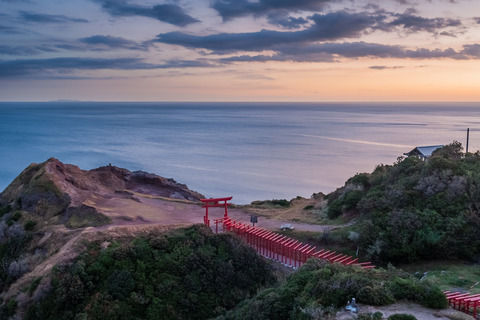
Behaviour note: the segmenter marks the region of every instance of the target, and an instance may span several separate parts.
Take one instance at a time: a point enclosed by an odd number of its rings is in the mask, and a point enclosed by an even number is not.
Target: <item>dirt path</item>
[[[96,207],[101,212],[113,219],[113,225],[145,225],[155,224],[170,225],[202,223],[205,210],[200,205],[193,202],[169,199],[136,193],[134,199],[121,197],[101,200],[89,199],[86,204]],[[337,228],[342,226],[321,225],[293,222],[286,220],[271,219],[259,216],[257,226],[272,230],[278,230],[281,225],[286,223],[290,224],[297,230],[303,231],[320,232]],[[232,208],[228,210],[230,218],[246,223],[250,223],[250,219],[251,213],[239,208]],[[213,223],[213,219],[223,217],[223,208],[209,208],[209,218]]]
[[[454,319],[459,320],[474,320],[474,318],[464,313],[454,310],[450,308],[441,310],[435,310],[423,307],[417,304],[411,303],[398,303],[392,305],[377,307],[360,305],[359,307],[360,313],[368,313],[381,312],[385,319],[392,315],[401,313],[406,314],[410,314],[414,316],[419,320],[450,320]],[[340,320],[348,320],[353,319],[350,312],[338,312],[336,318]]]

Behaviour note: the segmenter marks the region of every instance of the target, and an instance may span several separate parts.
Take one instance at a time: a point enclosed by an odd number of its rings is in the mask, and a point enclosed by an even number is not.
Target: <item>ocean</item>
[[[0,190],[4,189],[26,166],[33,162],[42,162],[51,157],[89,169],[109,164],[134,170],[145,170],[187,184],[190,188],[211,197],[233,196],[233,202],[242,204],[261,199],[290,199],[297,196],[308,197],[317,192],[327,193],[343,185],[346,179],[359,172],[370,172],[379,164],[391,164],[404,153],[419,145],[447,144],[455,140],[465,143],[467,127],[471,128],[470,151],[480,149],[480,104],[467,103],[152,103],[51,102],[47,103],[0,103]]]

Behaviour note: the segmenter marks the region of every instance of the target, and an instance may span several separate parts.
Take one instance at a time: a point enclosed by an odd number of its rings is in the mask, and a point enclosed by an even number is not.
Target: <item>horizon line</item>
[[[231,104],[238,103],[277,103],[281,104],[294,103],[312,104],[319,103],[317,104],[326,103],[370,103],[374,104],[387,103],[393,103],[404,104],[417,103],[424,104],[439,103],[443,104],[450,103],[480,103],[480,100],[325,100],[321,101],[313,100],[305,100],[307,101],[299,100],[280,101],[272,100],[86,100],[64,99],[58,99],[56,100],[0,100],[0,103],[233,103]]]

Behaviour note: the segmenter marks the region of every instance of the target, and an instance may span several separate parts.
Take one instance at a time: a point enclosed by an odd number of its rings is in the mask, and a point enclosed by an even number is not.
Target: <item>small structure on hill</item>
[[[410,157],[410,156],[414,156],[419,158],[425,161],[427,158],[431,156],[434,151],[443,147],[443,145],[434,145],[432,146],[418,146],[414,148],[414,149],[407,153],[404,153],[404,155]]]

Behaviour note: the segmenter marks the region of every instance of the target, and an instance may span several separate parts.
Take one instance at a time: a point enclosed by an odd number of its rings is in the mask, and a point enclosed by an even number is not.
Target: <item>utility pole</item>
[[[466,154],[468,154],[469,146],[469,138],[470,130],[471,129],[467,128],[467,133],[466,148]]]

